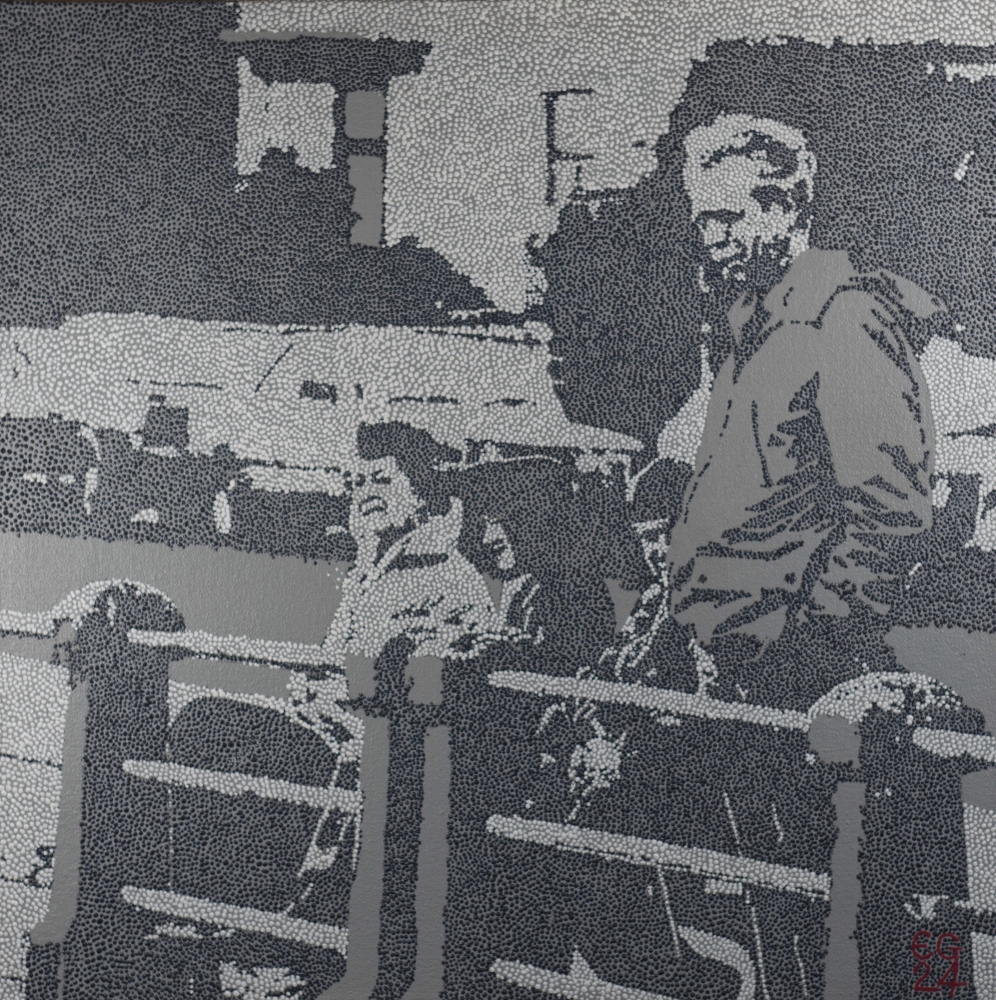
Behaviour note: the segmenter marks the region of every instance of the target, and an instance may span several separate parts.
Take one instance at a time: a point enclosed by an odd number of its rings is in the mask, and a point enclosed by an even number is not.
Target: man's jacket
[[[674,527],[668,554],[672,610],[679,621],[693,624],[700,642],[731,632],[752,633],[765,640],[779,635],[791,617],[846,616],[858,601],[884,612],[903,575],[885,558],[889,540],[931,528],[931,476],[934,459],[934,428],[925,380],[908,338],[911,324],[945,312],[943,305],[913,284],[886,271],[860,274],[843,251],[807,250],[794,261],[781,282],[758,303],[749,292],[728,314],[737,345],[716,377],[682,519]]]

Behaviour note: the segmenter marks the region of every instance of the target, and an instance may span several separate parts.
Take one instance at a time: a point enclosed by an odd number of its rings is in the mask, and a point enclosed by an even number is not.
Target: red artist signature
[[[915,960],[913,971],[915,979],[913,986],[914,992],[932,993],[947,989],[949,998],[953,998],[957,988],[967,985],[966,981],[959,979],[961,947],[959,937],[951,932],[944,932],[938,935],[935,942],[930,930],[922,929],[916,932],[911,943],[911,950]],[[931,982],[934,972],[931,962],[935,957],[947,964],[935,982]]]

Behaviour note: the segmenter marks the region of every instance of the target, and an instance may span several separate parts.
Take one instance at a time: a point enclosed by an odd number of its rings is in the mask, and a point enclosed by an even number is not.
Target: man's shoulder
[[[886,269],[873,272],[876,279],[886,284],[899,305],[918,318],[925,319],[948,311],[943,301],[912,281]]]
[[[855,295],[865,298],[871,308],[876,299],[883,300],[919,319],[926,319],[947,311],[943,302],[910,280],[885,269],[863,270],[854,264],[849,253],[842,250],[832,251],[810,248],[796,258],[781,281],[767,296],[765,305],[771,315],[792,323],[818,324],[834,301],[846,293],[852,300]]]

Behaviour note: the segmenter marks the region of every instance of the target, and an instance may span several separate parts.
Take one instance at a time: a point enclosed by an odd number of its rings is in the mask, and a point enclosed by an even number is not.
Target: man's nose
[[[697,221],[706,245],[715,245],[725,242],[728,238],[730,226],[744,218],[745,213],[728,210],[717,210],[701,214]]]
[[[752,189],[751,196],[761,207],[762,212],[769,212],[773,204],[777,204],[787,213],[793,211],[794,207],[790,191],[775,185],[761,185]]]

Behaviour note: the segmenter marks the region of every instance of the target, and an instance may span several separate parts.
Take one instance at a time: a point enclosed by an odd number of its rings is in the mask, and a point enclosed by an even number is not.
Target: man
[[[739,662],[798,632],[854,636],[854,650],[795,687],[800,709],[879,654],[885,617],[910,567],[888,562],[896,540],[932,527],[930,489],[934,458],[934,430],[925,380],[905,334],[910,323],[944,313],[943,306],[914,285],[888,272],[858,273],[845,252],[809,249],[810,204],[817,163],[800,132],[778,122],[721,114],[713,123],[692,130],[686,142],[685,181],[705,249],[698,281],[710,294],[731,300],[728,316],[733,348],[717,374],[683,516],[672,533],[669,557],[672,608],[677,621],[690,625],[700,646],[735,649]],[[748,686],[745,677],[728,674],[727,694]],[[754,690],[750,700],[762,700],[774,691]]]
[[[978,726],[955,695],[901,672],[884,640],[892,608],[911,569],[903,560],[904,540],[930,529],[934,430],[926,384],[908,337],[914,324],[930,324],[946,311],[927,293],[889,271],[860,272],[845,252],[810,249],[809,229],[816,161],[801,132],[777,121],[723,114],[687,136],[684,179],[704,251],[698,281],[703,293],[727,308],[730,350],[713,383],[683,515],[673,528],[668,554],[671,612],[689,630],[699,671],[699,695],[818,715],[852,699],[852,708],[839,713],[860,721],[860,752],[825,751],[802,734],[747,725],[729,731],[710,761],[711,805],[695,830],[683,834],[717,847],[726,821],[733,849],[750,857],[826,872],[834,845],[830,801],[838,779],[865,783],[864,848],[856,937],[861,955],[848,955],[855,916],[839,912],[826,963],[828,995],[857,996],[857,983],[846,978],[860,967],[862,1000],[884,995],[909,977],[903,963],[921,914],[914,898],[965,900],[967,889],[959,768],[931,757],[911,741],[915,726]],[[747,900],[755,957],[764,995],[821,995],[827,912],[814,903],[788,932],[780,902],[765,916]],[[849,800],[856,824],[856,796],[838,792],[837,826],[847,827],[840,804]],[[838,853],[834,883],[846,884]],[[941,918],[958,927],[958,910]]]

